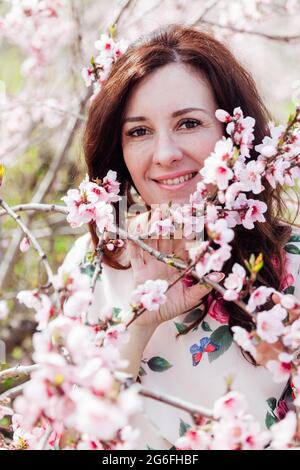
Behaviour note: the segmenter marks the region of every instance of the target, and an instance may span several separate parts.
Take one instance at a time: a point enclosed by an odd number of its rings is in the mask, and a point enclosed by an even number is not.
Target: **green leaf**
[[[187,328],[185,324],[183,323],[174,322],[175,325],[178,332],[179,333],[184,333]]]
[[[271,398],[267,399],[267,403],[270,409],[273,411],[276,409],[277,401],[275,397],[269,397]]]
[[[265,424],[268,429],[274,424],[278,421],[271,413],[267,412],[265,420]]]
[[[300,235],[293,234],[293,236],[292,234],[289,240],[289,242],[300,242]]]
[[[180,423],[179,434],[181,438],[186,433],[189,428],[191,428],[191,425],[185,422],[181,419],[180,418]]]
[[[208,353],[209,362],[211,362],[215,360],[220,356],[226,352],[228,350],[232,343],[233,339],[229,329],[228,325],[223,325],[218,328],[211,334],[210,339],[215,343],[219,345],[219,349],[213,352]]]
[[[202,329],[207,332],[211,332],[212,330],[208,323],[206,321],[202,321],[201,326]]]
[[[198,307],[187,314],[184,318],[184,323],[192,323],[199,319],[203,314],[203,312]]]
[[[300,249],[295,245],[289,244],[291,245],[286,245],[284,248],[285,251],[291,254],[298,254],[296,255],[300,254]]]
[[[173,366],[164,358],[157,356],[153,356],[147,363],[148,365],[151,370],[157,372],[163,372],[167,370]]]
[[[286,289],[284,289],[283,293],[286,294],[291,294],[293,295],[295,290],[295,286],[291,286],[287,287]]]

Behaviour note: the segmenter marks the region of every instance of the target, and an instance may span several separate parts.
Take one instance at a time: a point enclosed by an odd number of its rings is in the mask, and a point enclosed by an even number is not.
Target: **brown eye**
[[[192,119],[188,119],[181,122],[180,126],[185,125],[186,125],[186,129],[191,129],[199,126],[201,123],[200,121]]]
[[[147,129],[145,128],[139,127],[141,128],[132,129],[134,130],[129,131],[127,135],[134,137],[138,137],[146,135],[146,133]]]

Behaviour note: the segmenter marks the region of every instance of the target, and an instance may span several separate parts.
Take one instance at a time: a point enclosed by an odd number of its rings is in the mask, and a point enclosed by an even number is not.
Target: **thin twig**
[[[0,402],[9,398],[11,400],[12,400],[22,393],[25,386],[28,382],[25,382],[15,387],[13,387],[7,390],[0,395]]]
[[[190,413],[193,418],[196,415],[204,417],[215,420],[212,410],[198,405],[195,405],[191,403],[173,396],[166,394],[162,394],[149,389],[146,387],[139,385],[139,392],[142,396],[156,400],[182,410],[186,412]]]
[[[34,204],[31,203],[27,204],[20,204],[12,207],[11,209],[15,212],[31,211],[52,212],[65,214],[67,215],[68,214],[68,210],[66,206],[53,204],[48,204],[36,203]],[[0,216],[5,215],[7,211],[3,210],[1,211],[0,212]]]
[[[18,377],[22,375],[29,375],[34,371],[41,367],[40,366],[36,364],[32,364],[34,365],[29,365],[25,366],[19,365],[15,367],[1,371],[0,374],[0,381],[2,382],[7,379],[9,378]]]
[[[113,20],[112,24],[117,24],[121,21],[120,20],[124,14],[130,7],[130,6],[133,1],[134,0],[125,0],[121,6],[119,11],[117,13],[114,19]]]
[[[93,293],[95,289],[96,284],[99,274],[101,274],[102,270],[103,249],[104,236],[103,232],[99,238],[98,244],[96,250],[96,264],[95,269],[91,283],[91,292]]]
[[[198,20],[190,25],[195,26],[200,22],[204,24],[222,29],[228,30],[235,33],[246,34],[260,37],[275,41],[284,42],[288,43],[295,41],[300,41],[300,34],[292,35],[275,35],[252,30],[248,30],[229,25],[223,25],[214,21],[201,18],[203,19]]]
[[[189,23],[192,26],[196,25],[201,21],[202,21],[209,11],[210,11],[218,4],[220,0],[210,0],[212,1],[208,1],[204,8],[202,12],[192,19]]]
[[[58,293],[55,288],[53,280],[54,276],[52,270],[48,261],[48,257],[42,249],[41,246],[33,234],[23,222],[18,214],[10,208],[10,207],[4,200],[0,198],[0,204],[10,217],[15,220],[15,221],[22,231],[28,238],[37,252],[45,268],[49,281],[53,287],[53,288],[56,293],[57,300],[58,302]]]

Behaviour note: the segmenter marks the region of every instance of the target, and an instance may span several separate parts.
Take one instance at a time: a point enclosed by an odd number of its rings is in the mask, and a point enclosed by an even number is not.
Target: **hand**
[[[186,287],[181,280],[180,280],[169,289],[166,294],[167,298],[166,303],[162,305],[158,311],[145,311],[141,316],[134,320],[134,324],[144,326],[157,326],[161,323],[177,316],[196,307],[200,302],[202,298],[210,292],[212,288],[206,284],[196,284],[190,287]],[[145,251],[136,244],[128,240],[127,244],[128,252],[133,272],[135,286],[142,284],[149,279],[164,279],[170,284],[180,276],[180,271],[174,267],[157,260],[156,258]],[[182,258],[187,260],[188,256],[185,245],[185,239],[177,240],[158,238],[159,239],[149,238],[143,241],[149,246],[157,250],[166,255],[174,253]],[[138,223],[144,233],[147,222],[144,214],[136,218],[134,228],[132,225],[130,232],[134,234]],[[219,278],[214,277],[215,282],[220,282],[225,276],[221,273],[211,273],[219,276]],[[188,244],[190,248],[191,241],[189,239]]]

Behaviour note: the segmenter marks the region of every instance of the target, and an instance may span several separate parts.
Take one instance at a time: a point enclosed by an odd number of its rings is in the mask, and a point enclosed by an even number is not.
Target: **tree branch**
[[[246,34],[260,37],[275,41],[284,42],[288,43],[291,42],[295,42],[300,41],[300,34],[292,35],[275,35],[261,32],[257,31],[248,30],[229,25],[223,25],[214,21],[201,18],[197,18],[190,26],[195,26],[199,23],[204,24],[222,29],[228,30],[234,33]]]
[[[29,375],[34,371],[41,367],[37,364],[32,364],[34,365],[29,365],[25,366],[19,365],[15,367],[1,371],[0,374],[0,381],[2,382],[5,380],[9,378],[18,377],[24,375]]]

